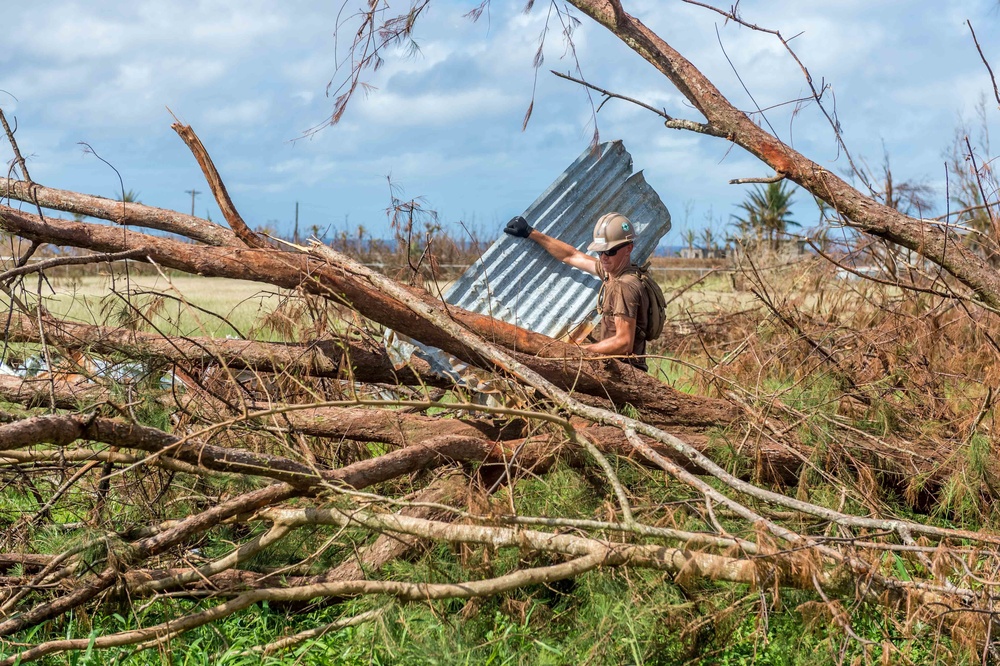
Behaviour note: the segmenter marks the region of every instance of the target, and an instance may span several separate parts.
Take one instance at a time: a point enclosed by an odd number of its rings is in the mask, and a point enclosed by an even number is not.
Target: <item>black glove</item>
[[[516,216],[508,222],[504,230],[506,234],[522,238],[528,238],[533,229],[522,216]]]

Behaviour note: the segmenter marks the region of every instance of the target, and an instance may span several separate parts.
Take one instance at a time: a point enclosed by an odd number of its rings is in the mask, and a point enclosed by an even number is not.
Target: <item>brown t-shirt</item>
[[[632,352],[637,358],[623,359],[644,370],[648,369],[644,358],[646,343],[644,332],[648,323],[648,296],[638,274],[638,268],[634,265],[627,266],[618,276],[610,276],[605,273],[598,259],[597,264],[597,272],[602,281],[602,287],[599,295],[598,312],[601,318],[597,334],[600,341],[614,336],[616,332],[614,317],[619,316],[636,319],[636,331],[633,342]]]

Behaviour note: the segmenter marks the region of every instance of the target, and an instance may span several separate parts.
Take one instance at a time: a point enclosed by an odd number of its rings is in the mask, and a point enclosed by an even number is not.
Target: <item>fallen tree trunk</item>
[[[338,254],[339,264],[334,266],[303,254],[264,249],[194,246],[167,239],[83,223],[43,220],[0,205],[0,228],[31,240],[107,252],[140,249],[149,262],[195,274],[258,281],[289,289],[301,289],[344,303],[366,317],[480,367],[493,368],[493,363],[481,355],[478,349],[429,324],[405,303],[385,295],[372,285],[374,273]],[[577,347],[480,315],[444,305],[424,291],[411,287],[407,290],[414,301],[454,320],[486,340],[510,350],[518,361],[538,372],[566,390],[575,391],[611,400],[614,404],[629,404],[648,413],[650,421],[662,425],[723,425],[735,422],[741,411],[725,401],[682,394],[645,373],[624,364],[592,358]]]
[[[106,389],[98,385],[87,382],[83,383],[71,383],[51,378],[24,378],[0,374],[0,400],[29,407],[53,407],[59,409],[75,410],[92,406],[106,399],[110,395]]]
[[[200,218],[165,209],[156,208],[135,202],[125,202],[69,191],[45,187],[35,183],[8,178],[0,178],[0,199],[13,199],[50,209],[63,211],[110,221],[118,225],[143,227],[178,234],[193,240],[215,246],[240,245],[240,241],[231,230]]]
[[[299,490],[313,489],[320,484],[335,482],[362,488],[420,470],[461,461],[480,463],[491,461],[500,463],[515,459],[518,465],[533,466],[552,449],[549,438],[508,443],[509,449],[479,436],[459,435],[438,435],[410,442],[404,447],[383,455],[360,461],[345,468],[324,470],[285,457],[208,444],[198,438],[172,435],[157,429],[103,418],[74,415],[36,417],[0,426],[0,452],[45,444],[64,447],[83,439],[165,456],[213,471],[264,477],[289,484]]]
[[[525,439],[518,428],[509,439],[498,441],[492,436],[504,434],[488,423],[421,416],[390,410],[333,408],[310,408],[299,410],[292,406],[274,409],[265,419],[278,418],[309,435],[368,442],[384,442],[400,449],[372,460],[370,473],[383,480],[449,462],[470,462],[529,469],[552,464],[565,437],[541,434]],[[160,430],[103,418],[81,415],[39,416],[0,426],[0,452],[46,444],[65,447],[82,440],[151,453],[214,471],[270,478],[299,487],[310,487],[316,483],[339,480],[352,485],[370,485],[376,481],[343,481],[338,472],[284,457],[246,451],[230,446],[207,445],[200,437],[172,435]],[[628,457],[648,466],[648,461],[637,455],[619,428],[595,427],[579,430],[603,452]],[[776,448],[763,453],[767,458],[762,474],[770,480],[794,485],[802,461],[786,448]],[[648,445],[693,472],[698,468],[669,448],[647,438]],[[704,438],[693,437],[690,442],[708,455],[714,453]],[[321,423],[310,431],[309,424],[317,420]],[[250,414],[246,422],[256,420]]]
[[[37,319],[13,312],[7,330],[7,340],[11,342],[32,343],[42,339],[63,349],[82,350],[101,355],[122,355],[138,361],[152,360],[179,364],[189,368],[218,364],[236,370],[244,369],[272,373],[287,373],[299,376],[339,379],[351,379],[367,383],[416,384],[432,386],[451,386],[452,382],[431,372],[427,364],[419,359],[412,359],[409,366],[396,370],[383,347],[370,341],[341,338],[320,339],[304,343],[281,343],[193,336],[169,336],[118,327],[98,326],[72,322],[47,316],[43,318],[41,328]]]

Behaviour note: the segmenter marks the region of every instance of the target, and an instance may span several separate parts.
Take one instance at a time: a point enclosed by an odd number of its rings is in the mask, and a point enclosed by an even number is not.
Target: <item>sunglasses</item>
[[[601,256],[614,257],[618,252],[626,247],[630,247],[630,244],[626,245],[623,245],[612,249],[607,251],[602,251],[598,253]]]

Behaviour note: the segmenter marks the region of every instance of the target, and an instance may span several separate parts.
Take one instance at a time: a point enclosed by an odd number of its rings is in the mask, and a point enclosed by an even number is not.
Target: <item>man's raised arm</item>
[[[523,217],[517,216],[510,220],[503,231],[509,235],[522,238],[527,238],[537,243],[554,258],[575,268],[597,275],[597,265],[594,258],[567,243],[547,235],[531,227]]]

